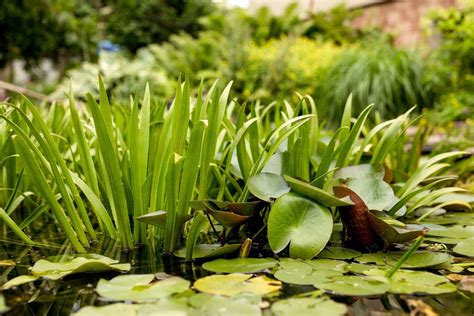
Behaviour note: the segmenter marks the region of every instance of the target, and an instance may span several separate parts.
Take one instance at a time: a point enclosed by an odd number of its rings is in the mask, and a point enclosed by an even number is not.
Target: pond
[[[86,306],[104,306],[115,302],[99,295],[96,290],[97,284],[101,278],[110,280],[119,274],[115,272],[104,272],[100,273],[80,273],[57,280],[42,279],[17,286],[2,292],[9,308],[5,315],[68,315],[76,312]],[[412,315],[472,315],[474,310],[474,300],[471,283],[471,291],[461,291],[440,295],[399,295],[389,294],[361,297],[342,295],[331,295],[332,300],[347,305],[347,315],[405,315],[411,311]],[[102,237],[99,242],[92,245],[88,252],[103,255],[123,263],[131,263],[130,274],[156,274],[161,277],[169,275],[178,276],[192,282],[214,273],[205,270],[201,265],[207,261],[196,261],[188,264],[184,260],[171,256],[163,256],[154,252],[152,248],[144,245],[127,252],[122,251],[116,241]],[[25,246],[4,235],[0,247],[0,263],[5,263],[0,268],[0,284],[17,276],[31,274],[30,269],[38,260],[49,257],[74,253],[73,248],[63,236],[47,232],[36,236],[35,240],[42,240],[46,245],[42,247]],[[307,293],[314,294],[316,289],[310,285],[296,285],[283,282],[281,290],[263,298],[259,305],[265,315],[272,315],[269,308],[272,302],[292,297],[299,297]],[[195,314],[208,315],[247,315],[244,310],[222,313],[217,307],[215,311]],[[270,269],[265,269],[255,275],[265,274],[271,277]],[[16,265],[7,265],[11,259]],[[158,315],[170,315],[167,313],[158,313]],[[346,262],[355,262],[351,259]],[[126,312],[122,315],[130,314]],[[142,315],[152,315],[144,313]]]

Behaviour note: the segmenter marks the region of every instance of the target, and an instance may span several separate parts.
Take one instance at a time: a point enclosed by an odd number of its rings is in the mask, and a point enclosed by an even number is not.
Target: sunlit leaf
[[[219,259],[212,261],[204,263],[202,267],[209,271],[221,273],[253,273],[267,269],[272,268],[277,265],[277,261],[271,258],[236,258],[234,259]]]
[[[247,184],[250,192],[255,196],[260,199],[269,202],[273,200],[278,198],[284,194],[290,191],[289,187],[282,176],[270,173],[261,173],[254,176],[250,177]]]
[[[297,315],[301,316],[312,315],[339,316],[345,315],[347,311],[346,305],[338,303],[326,298],[291,298],[277,301],[272,305],[271,309],[274,315],[281,316],[290,316]]]
[[[263,295],[278,291],[281,287],[281,282],[262,276],[251,278],[251,275],[245,274],[227,274],[225,275],[215,275],[209,276],[199,279],[194,283],[194,287],[198,290],[205,293],[227,296],[233,296],[245,293],[251,293],[259,295]]]
[[[472,238],[469,238],[459,242],[453,249],[454,252],[468,257],[474,257],[474,238],[470,237]]]

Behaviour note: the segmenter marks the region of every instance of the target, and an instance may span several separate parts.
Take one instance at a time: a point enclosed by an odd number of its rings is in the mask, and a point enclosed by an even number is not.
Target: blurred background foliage
[[[356,28],[353,23],[361,12],[340,6],[326,12],[301,15],[296,5],[290,5],[281,16],[272,15],[268,8],[261,8],[252,15],[243,9],[222,9],[209,0],[37,0],[24,0],[12,1],[0,0],[0,67],[5,67],[18,58],[32,68],[43,58],[48,57],[59,63],[63,80],[51,87],[37,81],[34,87],[57,98],[63,98],[72,78],[73,89],[78,97],[89,91],[96,91],[97,74],[102,74],[112,98],[119,100],[128,100],[129,95],[141,91],[144,84],[148,81],[156,98],[170,98],[179,75],[187,75],[195,86],[202,81],[206,89],[217,77],[223,82],[234,80],[233,96],[240,101],[257,100],[263,103],[295,97],[295,92],[312,95],[318,103],[320,113],[327,121],[336,121],[340,116],[347,96],[353,92],[354,110],[359,110],[374,102],[381,117],[391,118],[418,104],[418,109],[437,108],[430,114],[430,119],[443,122],[472,117],[474,105],[474,17],[472,6],[466,5],[464,9],[439,9],[425,18],[427,41],[416,48],[401,48],[394,45],[393,36],[375,28]]]

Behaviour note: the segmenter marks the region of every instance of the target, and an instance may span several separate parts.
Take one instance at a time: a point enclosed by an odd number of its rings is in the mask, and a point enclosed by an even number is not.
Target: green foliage
[[[34,65],[40,58],[47,57],[56,58],[70,56],[79,56],[84,59],[91,59],[95,54],[97,39],[97,13],[88,1],[78,0],[68,0],[64,1],[52,0],[43,0],[39,1],[29,0],[11,1],[5,0],[0,3],[0,69],[15,59],[24,59],[28,65]]]
[[[106,18],[106,29],[108,34],[113,41],[133,52],[144,46],[154,43],[159,43],[167,40],[173,34],[182,31],[191,34],[195,34],[201,28],[198,22],[199,18],[208,14],[213,11],[214,6],[211,0],[193,0],[189,1],[179,0],[109,0],[112,12]]]

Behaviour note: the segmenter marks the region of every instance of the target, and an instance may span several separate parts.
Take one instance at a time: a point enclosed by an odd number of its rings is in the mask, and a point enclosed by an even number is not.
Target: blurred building
[[[284,9],[291,3],[297,2],[302,14],[309,12],[325,11],[330,9],[335,6],[343,4],[352,9],[362,9],[362,14],[356,21],[356,26],[360,27],[365,26],[376,26],[381,28],[396,35],[396,44],[400,45],[409,46],[415,45],[422,39],[423,33],[420,21],[429,11],[435,8],[444,7],[457,6],[460,0],[353,0],[301,0],[297,1],[291,0],[250,0],[245,3],[250,12],[254,12],[263,6],[268,6],[273,13],[278,15],[284,12]]]

